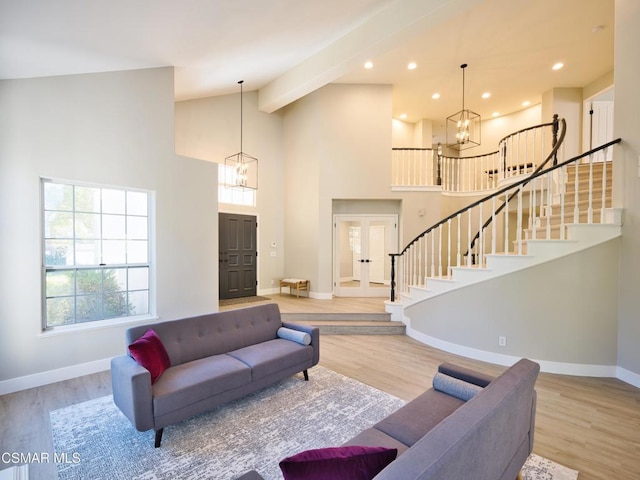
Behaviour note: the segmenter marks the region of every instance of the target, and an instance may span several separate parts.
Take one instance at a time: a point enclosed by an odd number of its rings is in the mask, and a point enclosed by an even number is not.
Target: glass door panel
[[[393,215],[385,216],[368,216],[336,215],[334,223],[334,287],[336,296],[367,297],[371,296],[384,297],[389,295],[390,283],[390,262],[389,253],[395,253],[397,242],[397,216]]]

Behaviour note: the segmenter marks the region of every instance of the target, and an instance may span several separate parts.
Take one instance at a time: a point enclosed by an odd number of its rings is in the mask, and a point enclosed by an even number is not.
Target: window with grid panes
[[[69,325],[150,314],[150,192],[113,187],[84,185],[42,179],[43,217],[43,282],[44,304],[43,312],[45,329]]]

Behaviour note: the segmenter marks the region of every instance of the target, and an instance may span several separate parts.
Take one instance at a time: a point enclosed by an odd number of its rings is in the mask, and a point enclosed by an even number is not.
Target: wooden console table
[[[289,294],[292,295],[294,287],[296,291],[296,296],[298,299],[300,290],[307,292],[307,297],[309,294],[309,280],[300,279],[292,278],[289,278],[280,280],[280,294],[282,294],[282,287],[289,287]]]

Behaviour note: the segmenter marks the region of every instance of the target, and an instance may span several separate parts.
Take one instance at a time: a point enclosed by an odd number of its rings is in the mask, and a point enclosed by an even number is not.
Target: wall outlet
[[[508,346],[507,345],[507,340],[506,336],[499,336],[498,342],[499,346],[504,347]]]

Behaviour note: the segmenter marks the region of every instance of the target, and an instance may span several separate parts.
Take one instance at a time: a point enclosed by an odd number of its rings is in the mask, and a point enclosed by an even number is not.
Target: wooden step
[[[358,321],[381,322],[389,321],[391,315],[386,312],[330,312],[286,313],[282,312],[281,317],[283,321],[289,321],[298,323],[301,321]],[[381,303],[382,303],[384,299],[380,299]]]
[[[406,327],[404,323],[395,321],[368,321],[342,320],[291,320],[296,323],[318,327],[321,335],[404,335],[406,331]]]
[[[407,327],[401,322],[391,321],[391,314],[386,312],[374,313],[350,313],[338,312],[334,313],[324,312],[322,313],[281,313],[282,321],[296,323],[318,327],[321,334],[326,334],[335,335],[340,334],[363,335],[380,335],[384,334],[393,335],[404,335]]]
[[[560,213],[553,214],[549,217],[544,216],[536,218],[538,231],[546,229],[546,226],[549,222],[552,227],[561,225],[561,219],[562,221]],[[599,205],[598,206],[594,205],[592,213],[592,223],[605,223],[601,217],[601,209]],[[576,223],[574,220],[574,216],[573,207],[569,208],[565,208],[564,221],[564,225]],[[588,223],[588,213],[587,209],[580,209],[578,217],[578,223],[584,224]],[[532,229],[526,229],[525,231],[531,232]]]

